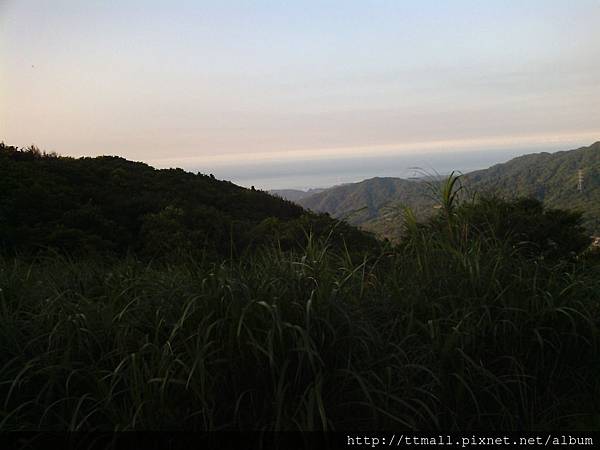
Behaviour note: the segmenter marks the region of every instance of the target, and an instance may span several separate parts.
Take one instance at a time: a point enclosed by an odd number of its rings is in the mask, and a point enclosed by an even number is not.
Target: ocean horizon
[[[407,178],[431,175],[444,175],[454,171],[464,173],[489,167],[493,165],[505,162],[515,157],[531,153],[560,151],[569,149],[563,144],[557,144],[525,148],[499,149],[483,151],[477,150],[442,152],[428,152],[382,156],[378,155],[351,158],[345,157],[327,159],[245,163],[213,167],[203,166],[190,168],[201,173],[210,173],[220,179],[228,180],[241,186],[265,190],[290,189],[305,190],[317,188],[326,188],[337,185],[356,182],[375,177],[390,177]]]

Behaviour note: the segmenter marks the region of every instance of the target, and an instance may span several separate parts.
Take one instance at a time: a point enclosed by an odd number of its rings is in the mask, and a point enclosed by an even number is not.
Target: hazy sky
[[[511,148],[550,144],[585,145],[600,138],[600,0],[410,1],[306,1],[184,1],[0,0],[0,140],[19,146],[32,144],[67,155],[117,154],[161,166],[176,165],[205,168],[261,162],[272,163],[380,155],[387,157],[408,152]]]

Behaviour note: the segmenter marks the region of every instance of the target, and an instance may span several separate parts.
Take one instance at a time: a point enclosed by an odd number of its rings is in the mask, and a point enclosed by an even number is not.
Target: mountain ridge
[[[565,208],[583,211],[586,228],[596,233],[600,231],[600,140],[588,146],[554,152],[541,152],[522,155],[486,168],[466,173],[461,177],[465,187],[470,191],[486,195],[496,195],[509,198],[524,197],[533,197],[543,201],[551,208]],[[373,232],[383,237],[396,238],[399,228],[395,220],[401,216],[403,208],[410,207],[420,218],[430,215],[436,203],[434,192],[437,184],[435,178],[414,180],[390,177],[375,177],[358,182],[330,188],[297,201],[302,206],[312,211],[329,213],[332,217],[345,219],[352,224]],[[578,170],[583,170],[583,188],[581,192],[577,191]]]

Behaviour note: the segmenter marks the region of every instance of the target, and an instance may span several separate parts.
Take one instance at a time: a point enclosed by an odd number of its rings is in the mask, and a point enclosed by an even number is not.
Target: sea
[[[347,183],[351,183],[374,177],[392,177],[407,178],[442,175],[447,175],[453,171],[463,173],[490,167],[495,164],[502,163],[521,155],[546,151],[551,152],[565,149],[562,147],[554,147],[546,145],[542,148],[538,147],[511,149],[499,149],[474,151],[428,152],[380,156],[369,156],[308,160],[281,161],[234,164],[211,168],[211,172],[216,178],[228,180],[242,186],[265,190],[280,189],[292,189],[305,190],[313,188],[324,188]],[[198,171],[203,172],[202,168],[193,168]]]

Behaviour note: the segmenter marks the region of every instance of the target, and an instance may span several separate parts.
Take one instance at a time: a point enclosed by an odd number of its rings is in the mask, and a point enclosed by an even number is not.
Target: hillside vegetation
[[[531,154],[512,159],[506,163],[493,166],[488,169],[473,172],[466,175],[466,181],[472,190],[511,197],[533,197],[542,201],[550,207],[572,209],[581,211],[587,227],[596,233],[600,233],[600,141],[592,145],[574,150],[551,153]],[[581,169],[583,176],[582,192],[578,191],[578,173]]]
[[[185,250],[212,259],[238,254],[263,241],[278,238],[285,246],[293,246],[304,238],[304,229],[329,230],[335,222],[326,216],[307,213],[300,206],[260,191],[246,189],[208,175],[191,173],[178,169],[157,170],[145,164],[111,156],[75,159],[44,154],[34,148],[22,150],[0,143],[0,246],[6,250],[35,252],[44,249],[55,249],[77,254],[95,253],[117,255],[133,251],[139,256],[156,257]],[[365,245],[372,245],[375,241],[343,224],[337,225],[334,239],[339,246],[344,232]]]
[[[434,216],[420,222],[409,209],[395,226],[402,228],[404,240],[395,247],[377,242],[361,232],[322,216],[305,215],[294,205],[208,177],[177,171],[157,171],[147,166],[114,158],[70,160],[5,147],[0,167],[10,164],[0,195],[3,248],[0,257],[0,431],[21,430],[463,430],[544,430],[597,429],[600,423],[600,257],[591,250],[579,213],[548,209],[536,199],[506,200],[488,196],[472,201],[460,196],[462,179],[452,176],[441,185]],[[70,221],[70,213],[88,207],[132,238],[132,243]],[[142,230],[157,215],[168,215],[161,224],[181,231],[169,245],[170,257],[150,252],[171,234],[147,235]],[[228,229],[223,235],[193,216],[195,204],[223,218]],[[65,228],[82,240],[54,240],[49,237]],[[232,252],[218,236],[246,244],[243,251]],[[28,214],[14,218],[22,201]],[[300,230],[287,246],[285,233]],[[118,208],[128,199],[137,209]],[[37,203],[48,198],[60,203]],[[255,240],[245,241],[250,230]]]
[[[401,228],[396,225],[402,220],[403,211],[406,207],[410,208],[421,218],[429,217],[436,202],[435,198],[432,194],[431,187],[424,180],[416,181],[397,178],[383,178],[378,177],[355,183],[334,187],[301,199],[296,202],[309,210],[326,213],[384,237],[396,238]]]
[[[544,202],[548,207],[573,209],[582,211],[585,225],[590,233],[600,233],[600,141],[591,146],[569,151],[525,155],[486,169],[469,173],[464,176],[464,184],[471,193],[498,195],[509,198],[532,197]],[[331,188],[319,193],[297,200],[299,204],[313,211],[326,212],[334,217],[345,218],[348,222],[384,237],[398,239],[398,228],[392,225],[400,219],[404,207],[411,207],[420,218],[426,218],[434,214],[433,206],[438,206],[436,199],[437,182],[432,179],[407,180],[396,178],[373,178],[364,181]],[[581,168],[583,172],[583,191],[578,191],[578,172]]]

